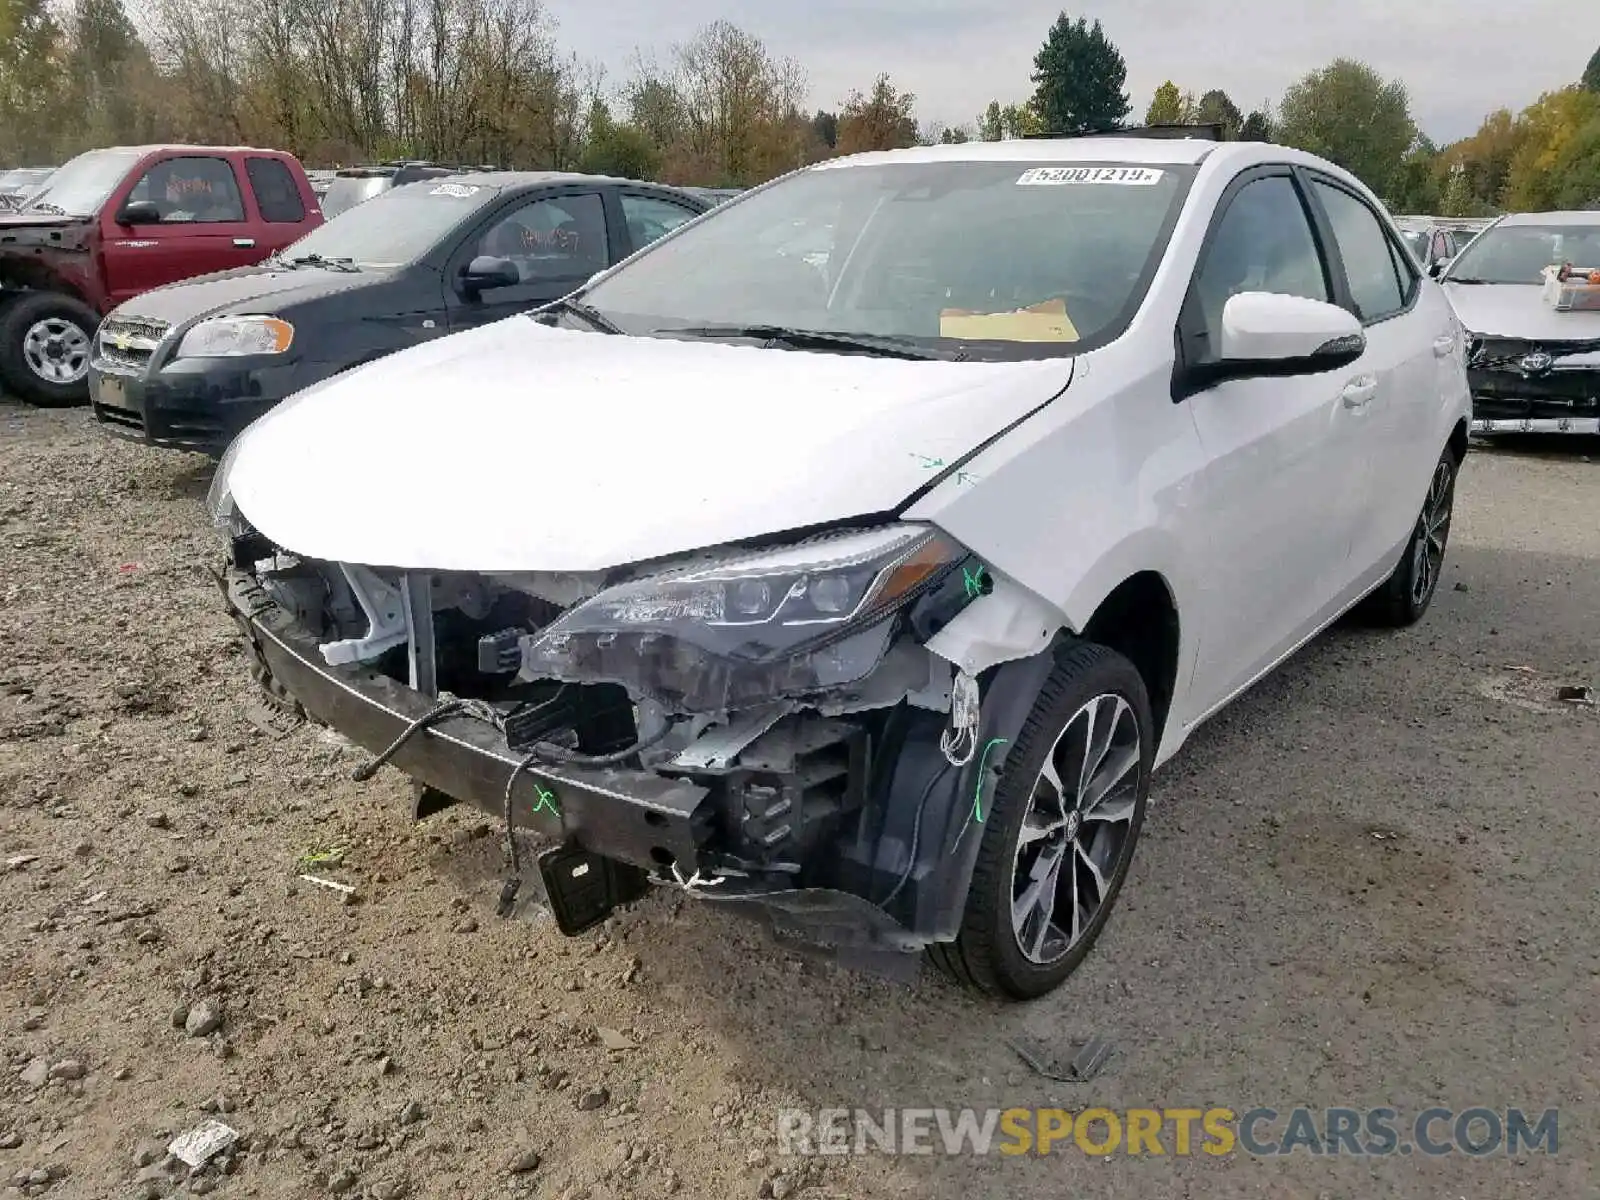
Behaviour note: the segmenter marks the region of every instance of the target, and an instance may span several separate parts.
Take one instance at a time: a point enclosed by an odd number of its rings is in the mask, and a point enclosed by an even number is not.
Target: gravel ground
[[[1600,812],[1600,716],[1550,699],[1556,685],[1600,683],[1600,477],[1591,446],[1473,454],[1463,475],[1447,579],[1427,620],[1403,635],[1336,629],[1219,718],[1157,779],[1155,806],[1119,912],[1084,969],[1053,999],[1006,1009],[974,1002],[926,973],[914,988],[776,952],[739,920],[658,894],[587,939],[562,940],[547,923],[494,917],[500,847],[490,823],[464,811],[410,824],[403,776],[351,783],[352,752],[313,726],[281,731],[256,704],[238,637],[201,565],[218,552],[201,510],[208,463],[104,439],[83,412],[49,413],[0,403],[0,904],[12,914],[0,930],[0,1186],[18,1179],[28,1194],[94,1198],[169,1194],[165,1142],[213,1116],[240,1132],[240,1141],[183,1189],[226,1196],[607,1197],[963,1196],[1582,1197],[1600,1195],[1593,1120],[1600,1081],[1600,891],[1593,863]],[[1391,1106],[1408,1115],[1431,1105],[1562,1108],[1560,1153],[1479,1159],[1163,1156],[780,1158],[773,1135],[778,1107],[982,1106]],[[1021,1032],[1061,1041],[1100,1033],[1118,1046],[1106,1073],[1088,1085],[1054,1084],[1023,1067],[1005,1041]],[[358,887],[358,903],[295,880],[301,856],[341,847],[343,860],[318,869]]]

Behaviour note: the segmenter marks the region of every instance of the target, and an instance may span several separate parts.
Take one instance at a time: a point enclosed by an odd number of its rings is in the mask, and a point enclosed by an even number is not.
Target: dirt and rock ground
[[[1600,1080],[1600,717],[1552,698],[1558,685],[1600,684],[1600,472],[1593,445],[1473,453],[1463,477],[1447,579],[1426,622],[1402,635],[1335,629],[1200,733],[1156,783],[1156,804],[1120,910],[1085,968],[1052,1000],[1008,1009],[973,1001],[929,974],[914,988],[777,952],[740,920],[659,893],[592,936],[568,942],[545,923],[495,918],[501,847],[488,821],[458,810],[412,825],[401,775],[351,782],[352,752],[314,727],[278,729],[256,705],[239,639],[202,567],[219,549],[202,514],[207,462],[107,440],[84,414],[0,405],[0,1185],[31,1196],[115,1198],[183,1193],[263,1197],[1032,1197],[1582,1197],[1600,1195],[1594,1120]],[[1400,1158],[1105,1155],[780,1157],[775,1114],[786,1107],[1295,1106],[1561,1108],[1558,1153]],[[1031,1072],[1006,1045],[1018,1033],[1063,1043],[1096,1033],[1117,1046],[1106,1072],[1088,1085],[1057,1084]],[[213,1119],[241,1136],[192,1179],[165,1154],[169,1139]],[[316,871],[357,887],[357,903],[295,878],[313,860]]]

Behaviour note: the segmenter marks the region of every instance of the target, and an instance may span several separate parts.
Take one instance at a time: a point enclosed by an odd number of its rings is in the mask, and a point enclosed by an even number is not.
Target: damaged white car
[[[1405,625],[1427,608],[1440,574],[1470,405],[1452,314],[1368,191],[1324,160],[1262,144],[1100,137],[930,147],[834,160],[788,175],[694,220],[553,307],[422,345],[307,390],[247,429],[218,468],[210,505],[233,545],[222,583],[267,683],[369,750],[419,780],[417,814],[463,800],[503,818],[519,881],[518,829],[549,835],[539,872],[561,929],[578,933],[655,883],[766,920],[780,937],[842,953],[923,951],[964,984],[1008,998],[1037,997],[1061,983],[1092,947],[1130,867],[1153,771],[1206,718],[1363,598],[1379,619]]]

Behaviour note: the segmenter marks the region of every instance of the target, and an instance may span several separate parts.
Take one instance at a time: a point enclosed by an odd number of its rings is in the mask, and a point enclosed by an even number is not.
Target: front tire
[[[1422,508],[1400,560],[1388,580],[1364,600],[1358,611],[1359,615],[1375,625],[1399,628],[1415,624],[1427,610],[1436,591],[1442,572],[1453,513],[1454,493],[1459,464],[1452,448],[1447,447],[1436,464]]]
[[[1144,819],[1155,747],[1152,713],[1143,680],[1127,658],[1103,646],[1083,642],[1064,653],[1044,685],[1008,759],[987,818],[960,931],[955,942],[930,948],[930,959],[947,975],[973,991],[1014,1000],[1034,999],[1056,989],[1086,957],[1106,923],[1129,868]]]
[[[0,380],[14,393],[40,406],[59,407],[84,403],[88,398],[87,378],[92,340],[100,321],[92,309],[68,296],[47,292],[21,294],[0,313]]]

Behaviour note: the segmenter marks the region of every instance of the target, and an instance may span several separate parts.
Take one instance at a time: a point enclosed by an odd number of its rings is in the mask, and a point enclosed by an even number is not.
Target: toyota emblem
[[[1554,360],[1550,354],[1542,351],[1533,351],[1524,356],[1521,360],[1519,365],[1523,373],[1529,376],[1540,375],[1551,369]]]

